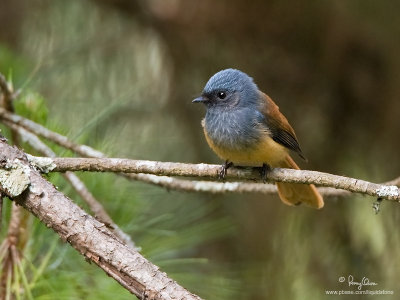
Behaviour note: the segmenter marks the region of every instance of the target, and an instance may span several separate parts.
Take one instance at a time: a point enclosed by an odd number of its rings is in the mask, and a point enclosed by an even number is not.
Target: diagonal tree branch
[[[4,172],[16,168],[20,169],[19,175],[24,183],[23,188],[18,190],[11,188],[15,185],[20,187],[20,178],[13,176],[0,176],[0,191],[31,212],[60,235],[61,239],[69,243],[89,260],[95,263],[127,289],[141,299],[200,299],[199,297],[189,292],[170,278],[133,249],[126,246],[110,232],[106,226],[87,214],[67,197],[57,190],[53,185],[43,178],[39,172],[29,165],[26,155],[21,151],[14,147],[9,146],[3,138],[0,143],[1,164]]]

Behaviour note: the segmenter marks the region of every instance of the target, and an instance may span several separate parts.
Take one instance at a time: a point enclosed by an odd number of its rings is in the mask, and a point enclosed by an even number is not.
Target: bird
[[[206,113],[204,118],[201,122],[207,143],[214,152],[225,162],[221,175],[226,174],[226,170],[231,166],[262,166],[265,173],[270,167],[300,169],[289,154],[296,153],[305,160],[294,130],[273,100],[259,89],[252,77],[239,70],[230,68],[218,72],[211,77],[206,84],[200,96],[191,102],[196,103],[203,103],[206,107]],[[320,209],[325,205],[322,197],[314,185],[277,182],[278,195],[284,204],[294,206],[304,203],[312,208]]]

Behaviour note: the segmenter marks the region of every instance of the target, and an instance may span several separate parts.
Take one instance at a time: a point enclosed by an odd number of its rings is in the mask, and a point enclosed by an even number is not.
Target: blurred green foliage
[[[3,1],[0,16],[14,26],[0,28],[0,72],[11,75],[15,89],[22,87],[22,94],[15,104],[17,112],[71,138],[77,142],[88,144],[114,157],[187,162],[219,162],[206,145],[199,123],[204,111],[200,106],[192,107],[189,101],[199,94],[207,79],[218,70],[228,67],[239,68],[253,76],[257,84],[276,101],[295,129],[310,163],[303,167],[380,182],[399,176],[398,149],[400,76],[398,3],[391,1],[361,1],[333,2],[309,0],[301,2],[286,1],[200,1],[168,0],[136,1],[18,0]],[[338,277],[352,275],[360,281],[365,276],[378,283],[377,289],[394,290],[394,296],[384,295],[382,299],[397,299],[400,264],[397,251],[400,247],[400,239],[396,229],[400,219],[397,205],[383,202],[381,214],[374,215],[371,205],[376,200],[358,196],[342,199],[326,199],[326,208],[317,212],[304,207],[290,208],[282,205],[276,196],[242,195],[211,196],[168,191],[108,174],[83,174],[79,175],[121,228],[130,234],[145,256],[190,290],[208,299],[335,299],[325,295],[325,290],[347,290],[347,285],[338,282]],[[37,221],[33,219],[28,246],[25,251],[21,275],[25,273],[33,299],[128,299],[130,295],[95,266],[87,264],[83,258]],[[56,173],[48,177],[75,201],[86,208],[72,189]],[[72,154],[49,143],[59,156]],[[10,206],[7,202],[3,226],[7,224]],[[20,299],[30,299],[27,292]]]
[[[25,117],[37,123],[42,124],[46,124],[48,115],[48,111],[47,106],[44,98],[40,94],[30,91],[25,91],[22,95],[15,100],[14,104],[14,108],[16,113]]]

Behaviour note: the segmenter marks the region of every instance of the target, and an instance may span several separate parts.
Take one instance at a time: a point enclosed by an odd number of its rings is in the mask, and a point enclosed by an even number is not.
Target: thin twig
[[[140,180],[144,182],[149,178],[151,183],[167,189],[172,189],[181,191],[192,192],[205,192],[215,194],[221,194],[229,192],[242,193],[252,193],[275,194],[277,193],[277,189],[275,185],[269,184],[248,183],[240,182],[225,182],[205,181],[187,180],[174,178],[167,176],[159,176],[151,174],[147,174],[139,173],[138,175]]]
[[[106,156],[103,153],[85,145],[81,145],[74,143],[64,136],[60,134],[54,132],[39,124],[15,114],[9,112],[2,108],[0,108],[0,118],[21,126],[27,130],[39,136],[41,136],[61,146],[71,150],[83,156],[92,157],[102,157]]]
[[[149,183],[155,184],[163,188],[188,192],[202,192],[214,194],[235,193],[258,193],[270,195],[271,194],[277,194],[277,187],[273,184],[265,184],[245,182],[226,182],[204,181],[190,180],[173,178],[168,176],[159,176],[151,174],[146,174],[140,173],[134,175],[137,175],[141,181],[146,182],[150,179]],[[335,189],[336,188],[321,187],[317,190],[325,197],[346,197],[352,194],[348,191]]]
[[[45,127],[30,120],[9,112],[0,108],[0,117],[7,126],[11,126],[11,124],[17,125],[36,135],[47,139],[65,148],[75,152],[80,155],[87,157],[102,158],[107,156],[107,155],[86,145],[82,145],[72,142],[66,137],[50,130]],[[120,173],[120,175],[132,180],[138,180],[159,186],[160,180],[155,176],[151,176],[147,174],[126,174]],[[164,181],[163,187],[170,189],[175,189],[183,184],[180,181],[172,178],[168,182]]]
[[[3,95],[3,100],[2,107],[3,107],[7,110],[12,112],[14,111],[13,107],[12,102],[14,99],[14,92],[12,88],[8,82],[7,81],[4,75],[0,73],[0,90],[2,91]]]
[[[396,178],[390,181],[385,183],[387,185],[389,185],[400,186],[400,177]]]
[[[6,111],[11,113],[15,113],[14,112],[13,100],[17,97],[18,93],[13,91],[13,87],[9,84],[4,75],[0,73],[0,91],[1,91],[3,95],[0,99],[1,107]],[[18,145],[19,143],[19,137],[16,131],[12,129],[11,128],[11,133],[13,144]]]

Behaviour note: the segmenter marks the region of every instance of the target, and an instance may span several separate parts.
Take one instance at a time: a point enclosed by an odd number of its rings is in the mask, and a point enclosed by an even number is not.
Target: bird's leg
[[[222,165],[220,170],[218,174],[219,179],[223,180],[225,177],[227,173],[227,169],[231,167],[232,165],[233,167],[233,162],[229,162],[229,160],[226,160],[224,164]]]
[[[267,179],[267,174],[271,169],[271,167],[267,164],[265,163],[264,162],[260,171],[260,175],[263,182],[266,183]]]
[[[380,206],[383,200],[381,197],[378,197],[376,202],[373,203],[373,208],[375,212],[375,214],[378,214],[380,210]]]

